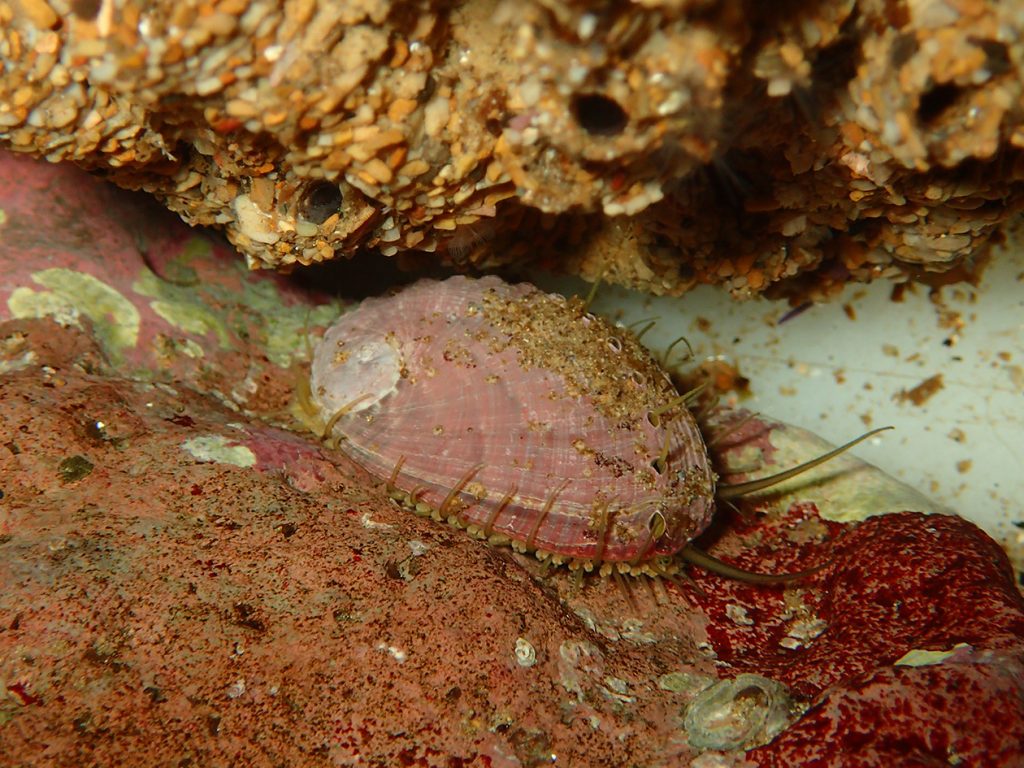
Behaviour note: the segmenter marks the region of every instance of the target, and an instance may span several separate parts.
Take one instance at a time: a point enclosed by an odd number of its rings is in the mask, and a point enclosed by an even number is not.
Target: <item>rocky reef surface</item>
[[[344,307],[276,275],[248,272],[228,248],[163,211],[71,168],[0,154],[0,759],[0,766],[130,765],[635,766],[1016,766],[1024,759],[1024,608],[1005,555],[984,533],[861,461],[848,457],[735,512],[724,508],[702,545],[742,567],[772,571],[824,566],[808,580],[784,589],[752,586],[691,570],[694,583],[590,578],[578,586],[571,575],[398,508],[378,482],[311,436],[296,430],[290,411],[308,353],[308,342]],[[759,460],[767,470],[821,451],[821,441],[792,426],[720,412],[705,424],[720,473],[730,478]]]

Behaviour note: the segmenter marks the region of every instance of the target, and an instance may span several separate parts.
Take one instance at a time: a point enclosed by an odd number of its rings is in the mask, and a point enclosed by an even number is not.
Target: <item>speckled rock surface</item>
[[[221,226],[253,266],[289,267],[377,248],[382,255],[468,266],[546,259],[552,266],[661,293],[677,293],[704,281],[724,284],[740,296],[772,287],[821,295],[848,281],[952,271],[977,255],[1022,203],[1024,12],[1018,2],[845,0],[778,6],[747,0],[585,3],[579,0],[388,0],[280,2],[3,0],[0,4],[0,143],[10,148],[97,169],[126,187],[148,189],[190,222]]]
[[[253,311],[254,294],[287,307],[315,301],[278,279],[240,273],[192,308],[167,308],[153,295],[147,275],[225,274],[219,247],[149,210],[145,260],[129,232],[128,199],[71,170],[0,157],[0,177],[21,182],[0,187],[0,676],[0,766],[181,765],[679,766],[1019,765],[1024,758],[1024,610],[1003,552],[977,528],[955,517],[932,513],[927,501],[850,456],[804,484],[791,483],[740,515],[726,512],[702,543],[722,558],[767,571],[825,565],[809,580],[787,589],[758,588],[694,571],[694,583],[589,581],[578,590],[570,576],[395,508],[379,484],[308,436],[286,429],[289,396],[305,346],[300,332],[283,345],[289,356],[268,353],[274,315]],[[721,440],[717,458],[723,475],[758,456],[768,470],[821,447],[806,433],[758,418]],[[114,332],[130,306],[139,313],[139,334],[132,339]],[[707,429],[725,431],[740,415],[720,412]],[[235,318],[223,336],[214,318]],[[188,322],[205,308],[208,325]]]

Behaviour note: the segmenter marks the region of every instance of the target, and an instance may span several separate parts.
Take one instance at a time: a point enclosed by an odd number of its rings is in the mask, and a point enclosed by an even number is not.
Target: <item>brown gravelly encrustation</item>
[[[1024,11],[1018,3],[845,0],[775,6],[754,0],[607,2],[532,0],[419,0],[196,2],[17,0],[0,2],[0,145],[53,160],[72,160],[129,188],[149,190],[190,223],[221,226],[252,266],[283,268],[352,255],[367,247],[409,261],[479,267],[534,261],[656,293],[680,293],[700,283],[722,284],[739,296],[784,289],[817,298],[852,280],[922,277],[935,271],[960,280],[1022,203],[1024,128]]]

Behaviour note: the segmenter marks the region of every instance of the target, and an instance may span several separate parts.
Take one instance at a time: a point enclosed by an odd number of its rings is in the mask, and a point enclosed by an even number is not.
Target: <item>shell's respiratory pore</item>
[[[664,370],[632,334],[586,312],[584,301],[548,294],[528,284],[508,284],[497,278],[454,277],[442,282],[423,280],[389,297],[370,299],[345,314],[328,330],[314,354],[309,397],[316,429],[372,474],[389,481],[394,497],[415,510],[466,529],[470,534],[585,571],[660,575],[675,572],[675,557],[708,525],[714,509],[716,482],[699,427]]]

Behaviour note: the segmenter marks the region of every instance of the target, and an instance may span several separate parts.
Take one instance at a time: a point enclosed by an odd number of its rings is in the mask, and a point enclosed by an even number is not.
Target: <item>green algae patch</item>
[[[339,308],[333,304],[310,308],[302,307],[278,308],[278,314],[268,317],[266,352],[268,359],[277,366],[287,368],[297,359],[308,357],[306,343],[313,344],[311,340],[307,342],[310,327],[331,325],[340,313]]]
[[[909,666],[913,667],[928,666],[939,664],[951,657],[958,651],[962,649],[971,649],[970,645],[966,643],[958,643],[950,649],[937,651],[935,650],[915,649],[908,652],[895,662],[895,666]]]
[[[256,462],[256,456],[248,447],[241,445],[221,435],[212,434],[196,436],[185,441],[180,447],[199,461],[229,464],[241,467],[253,467]]]
[[[342,303],[335,302],[313,307],[306,305],[287,305],[273,280],[261,280],[246,280],[243,286],[242,301],[261,321],[261,345],[270,362],[279,367],[286,368],[299,359],[305,359],[313,342],[309,337],[310,328],[332,324],[342,310]]]
[[[47,290],[36,290],[25,285],[15,289],[8,298],[8,308],[14,318],[35,318],[50,317],[62,325],[82,328],[81,317],[86,317],[91,322],[95,336],[111,360],[121,363],[124,351],[136,347],[140,326],[140,314],[131,301],[113,287],[89,274],[65,268],[52,268],[33,273],[32,280]]]
[[[233,279],[222,282],[201,279],[189,265],[191,261],[205,256],[209,246],[204,239],[186,245],[184,252],[164,268],[167,274],[163,279],[150,272],[141,273],[133,285],[133,290],[149,299],[151,309],[169,324],[186,334],[202,337],[212,333],[221,349],[230,349],[246,344],[255,344],[275,367],[287,368],[298,359],[306,358],[309,344],[307,337],[310,328],[330,324],[341,313],[341,303],[333,302],[320,306],[290,305],[282,296],[275,282],[269,279],[253,279],[244,264],[225,265],[224,269],[236,269],[242,278],[239,285],[233,285]]]
[[[155,300],[150,302],[151,309],[166,322],[182,332],[202,337],[210,333],[214,334],[221,349],[230,349],[233,345],[227,328],[219,317],[210,309],[194,302],[182,302]]]

